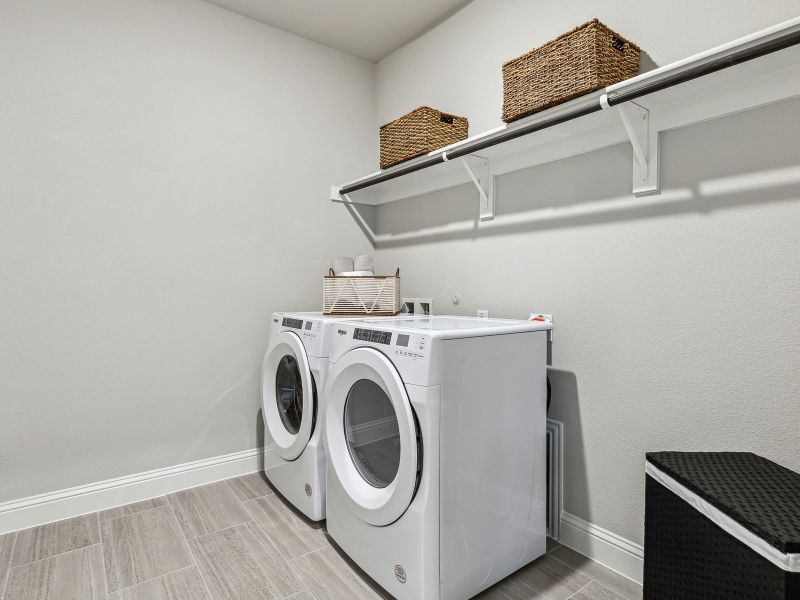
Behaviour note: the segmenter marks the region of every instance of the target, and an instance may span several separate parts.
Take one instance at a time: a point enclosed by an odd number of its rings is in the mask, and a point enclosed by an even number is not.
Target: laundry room
[[[544,2],[537,0],[0,0],[0,600],[567,600],[800,599],[800,234],[800,1]]]

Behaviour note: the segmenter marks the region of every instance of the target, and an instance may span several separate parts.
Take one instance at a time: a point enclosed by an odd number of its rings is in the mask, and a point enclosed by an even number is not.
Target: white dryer
[[[350,321],[337,323],[330,349],[331,368],[326,383],[327,528],[330,536],[373,579],[399,600],[466,600],[545,553],[546,502],[546,344],[549,323],[437,316],[397,319],[390,322]]]
[[[311,520],[318,521],[325,518],[325,459],[323,443],[321,394],[329,364],[328,342],[331,327],[338,319],[324,316],[320,313],[279,313],[273,313],[270,342],[262,366],[262,409],[266,432],[265,445],[270,447],[265,460],[265,474],[279,492]]]

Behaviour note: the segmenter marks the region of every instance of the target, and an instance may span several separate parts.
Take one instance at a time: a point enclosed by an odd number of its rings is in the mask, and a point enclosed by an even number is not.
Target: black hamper
[[[800,599],[800,475],[753,453],[657,452],[646,455],[646,489],[644,599]]]

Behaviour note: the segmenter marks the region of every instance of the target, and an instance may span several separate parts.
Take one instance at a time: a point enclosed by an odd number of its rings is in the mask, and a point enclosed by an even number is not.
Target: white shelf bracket
[[[635,196],[640,197],[659,193],[658,144],[658,132],[652,127],[649,110],[633,102],[627,102],[615,107],[631,144],[633,152],[632,183],[632,190]],[[603,94],[600,99],[600,103],[603,109],[613,108],[608,105],[607,94]]]
[[[487,221],[495,219],[494,194],[494,178],[491,173],[489,160],[484,158],[475,156],[471,158],[479,162],[474,169],[463,156],[461,162],[471,180],[477,189],[479,194],[479,217],[481,221]],[[476,175],[475,170],[479,173]]]
[[[345,194],[341,194],[341,186],[331,186],[330,200],[346,205],[349,211],[374,247],[376,243],[377,239],[376,233],[372,229],[370,225],[362,216],[356,208],[358,204],[351,199],[349,195]]]

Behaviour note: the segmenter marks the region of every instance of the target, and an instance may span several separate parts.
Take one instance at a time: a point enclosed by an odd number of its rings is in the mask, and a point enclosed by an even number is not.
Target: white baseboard
[[[271,449],[257,448],[131,475],[0,503],[0,534],[6,533],[156,497],[177,491],[255,472],[261,468],[265,456]]]
[[[643,577],[643,563],[644,551],[643,547],[601,527],[588,522],[581,518],[563,511],[561,517],[559,542],[619,573],[641,584]]]

